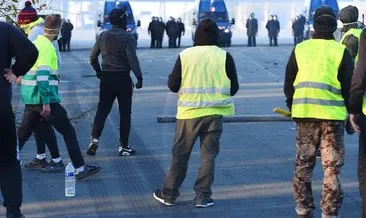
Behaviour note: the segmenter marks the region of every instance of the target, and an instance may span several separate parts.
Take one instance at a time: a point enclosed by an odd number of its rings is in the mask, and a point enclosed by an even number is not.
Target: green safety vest
[[[59,83],[58,78],[58,62],[57,57],[56,50],[50,40],[43,35],[39,35],[35,41],[33,42],[37,49],[39,53],[38,57],[36,62],[29,72],[28,72],[22,77],[21,88],[21,97],[24,104],[43,104],[58,103],[61,101],[58,94],[58,87]]]
[[[362,29],[352,28],[346,32],[342,37],[341,40],[342,45],[344,41],[347,36],[351,35],[355,36],[358,40],[358,42],[360,42],[360,38],[363,30]],[[355,64],[358,60],[359,54],[359,50],[355,58]]]
[[[337,78],[338,74],[338,70],[342,60],[346,47],[333,40],[311,39],[297,45],[295,49],[295,55],[298,67],[298,72],[293,85],[295,90],[292,107],[292,118],[310,118],[330,120],[345,120],[347,112],[341,90],[341,85]]]
[[[234,105],[233,100],[230,94],[231,82],[228,78],[226,72],[226,52],[218,47],[216,46],[198,46],[186,49],[180,53],[180,57],[182,69],[182,79],[178,97],[177,110],[177,119],[189,119],[212,115],[230,115],[234,114]]]

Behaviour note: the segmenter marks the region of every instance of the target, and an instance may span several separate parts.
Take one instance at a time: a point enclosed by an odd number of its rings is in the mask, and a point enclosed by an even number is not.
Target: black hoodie
[[[210,19],[205,19],[200,22],[197,28],[195,34],[195,46],[218,45],[219,30],[215,22]],[[232,96],[236,94],[239,89],[239,86],[235,64],[232,56],[226,51],[226,60],[225,67],[227,76],[231,82],[231,90],[230,92]],[[180,88],[181,84],[182,76],[182,68],[181,63],[180,56],[178,56],[174,67],[170,75],[169,74],[168,85],[169,89],[173,92],[178,92]]]

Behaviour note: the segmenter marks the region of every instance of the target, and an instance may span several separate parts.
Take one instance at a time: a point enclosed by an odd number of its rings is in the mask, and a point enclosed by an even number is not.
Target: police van
[[[231,45],[232,32],[231,27],[235,24],[235,20],[233,17],[230,22],[227,10],[224,0],[200,0],[196,2],[196,6],[193,10],[192,34],[192,39],[194,43],[195,32],[200,21],[205,18],[209,18],[213,19],[216,23],[219,29],[220,33],[220,37],[219,42],[220,46],[226,46],[230,47]]]
[[[141,26],[140,20],[137,21],[137,23],[135,22],[133,12],[129,2],[127,1],[119,1],[113,0],[115,1],[105,1],[104,6],[104,10],[103,14],[101,14],[97,23],[96,39],[97,39],[100,33],[111,28],[112,26],[109,19],[109,15],[111,11],[115,8],[121,8],[124,6],[128,7],[127,8],[127,12],[126,10],[128,16],[127,19],[127,31],[132,33],[132,34],[135,38],[137,43],[138,38],[137,27]]]

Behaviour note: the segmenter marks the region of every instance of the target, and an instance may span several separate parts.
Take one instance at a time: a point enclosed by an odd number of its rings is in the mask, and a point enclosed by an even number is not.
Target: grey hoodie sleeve
[[[135,76],[138,80],[142,80],[142,74],[138,58],[136,52],[136,42],[133,36],[131,35],[128,39],[126,45],[126,55],[129,65]]]

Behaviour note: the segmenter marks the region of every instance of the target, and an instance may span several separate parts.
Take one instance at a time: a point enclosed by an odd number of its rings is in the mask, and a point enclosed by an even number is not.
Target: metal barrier
[[[223,118],[223,122],[271,122],[287,122],[292,121],[292,119],[287,117],[276,115],[237,115],[233,116],[224,116]],[[157,122],[160,123],[175,123],[177,117],[173,116],[160,116],[158,117],[157,118]]]

